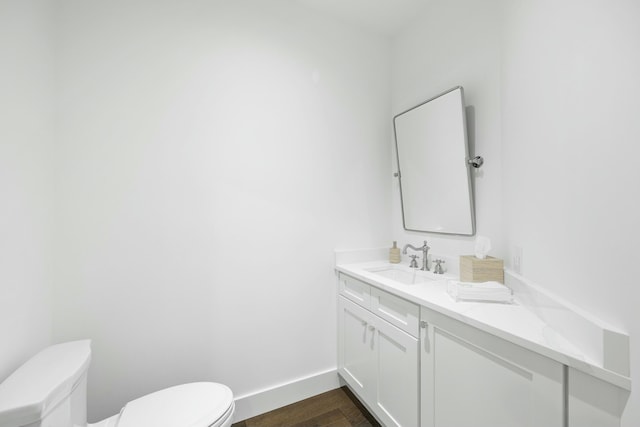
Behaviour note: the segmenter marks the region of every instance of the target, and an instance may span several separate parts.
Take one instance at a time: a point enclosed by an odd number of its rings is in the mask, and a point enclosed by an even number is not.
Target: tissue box
[[[496,281],[500,283],[504,283],[504,264],[502,259],[500,259],[488,256],[484,259],[479,259],[472,255],[468,255],[466,256],[460,256],[460,280],[463,282],[477,282]]]

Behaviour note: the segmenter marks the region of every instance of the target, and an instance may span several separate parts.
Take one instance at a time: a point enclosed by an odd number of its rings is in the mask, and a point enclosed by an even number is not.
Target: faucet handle
[[[434,268],[433,269],[435,274],[444,274],[444,271],[441,265],[445,263],[445,260],[440,259],[436,259],[432,261],[436,263],[436,264]]]
[[[410,268],[418,268],[417,259],[416,261],[417,255],[410,255],[411,260],[410,264]]]

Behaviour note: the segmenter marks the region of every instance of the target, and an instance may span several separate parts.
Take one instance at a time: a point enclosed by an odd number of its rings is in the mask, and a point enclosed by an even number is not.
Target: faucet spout
[[[414,247],[414,246],[410,244],[407,244],[403,247],[402,254],[407,254],[407,249],[409,248],[418,251],[422,250],[422,248]]]
[[[406,244],[403,248],[402,252],[403,254],[407,254],[407,249],[411,249],[417,251],[422,251],[423,254],[422,259],[422,266],[421,270],[424,271],[430,271],[428,265],[428,257],[427,259],[428,252],[430,248],[427,244],[427,243],[426,239],[421,247],[416,247],[410,244]]]

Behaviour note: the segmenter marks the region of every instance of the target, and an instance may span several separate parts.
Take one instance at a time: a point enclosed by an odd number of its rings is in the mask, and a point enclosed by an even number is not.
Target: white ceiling
[[[345,21],[367,28],[379,33],[390,36],[396,34],[404,25],[412,20],[414,16],[422,11],[429,0],[297,0],[299,3],[334,16]]]

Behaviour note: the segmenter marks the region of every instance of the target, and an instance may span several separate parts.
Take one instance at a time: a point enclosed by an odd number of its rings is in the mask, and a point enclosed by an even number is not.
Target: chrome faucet
[[[402,251],[403,254],[407,254],[407,248],[409,248],[418,251],[422,251],[423,254],[422,259],[422,266],[421,270],[424,271],[429,271],[427,255],[430,248],[427,244],[427,242],[425,239],[423,246],[419,247],[414,247],[413,245],[407,244],[404,247]]]

